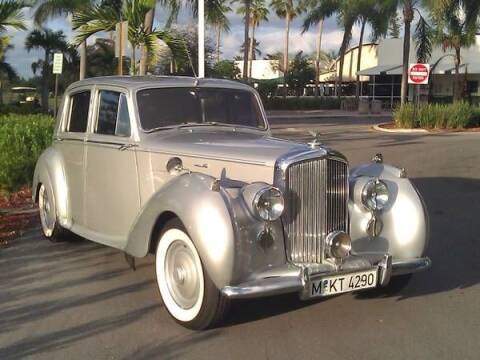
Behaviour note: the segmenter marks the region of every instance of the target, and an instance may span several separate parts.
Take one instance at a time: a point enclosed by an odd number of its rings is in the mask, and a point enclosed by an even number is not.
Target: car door
[[[85,215],[84,211],[85,207],[84,198],[85,183],[84,175],[85,145],[84,143],[89,122],[92,99],[90,88],[80,88],[71,92],[65,101],[60,128],[55,146],[63,156],[68,195],[68,205],[73,227],[83,227],[85,224]]]
[[[86,221],[88,229],[97,241],[117,248],[123,248],[126,244],[127,236],[140,209],[140,200],[135,148],[136,144],[132,135],[133,123],[127,93],[120,90],[109,88],[98,88],[95,92],[95,114],[87,140],[86,161],[86,187],[85,191],[86,209]]]

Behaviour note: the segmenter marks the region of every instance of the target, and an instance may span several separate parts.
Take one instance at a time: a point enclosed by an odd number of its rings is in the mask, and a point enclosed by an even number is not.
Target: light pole
[[[205,78],[205,44],[204,40],[205,32],[205,17],[204,0],[198,0],[198,78]]]

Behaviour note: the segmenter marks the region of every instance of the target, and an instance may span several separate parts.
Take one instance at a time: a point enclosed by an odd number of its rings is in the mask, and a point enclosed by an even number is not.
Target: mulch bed
[[[39,224],[39,217],[31,198],[31,191],[28,187],[24,187],[19,191],[8,196],[0,196],[0,247],[8,245],[13,240],[21,236],[25,231],[34,226]]]
[[[433,133],[449,133],[470,132],[480,132],[480,127],[474,127],[476,128],[455,129],[436,129],[438,128],[430,129],[424,129],[426,130]],[[379,127],[390,130],[402,130],[405,128],[398,128],[395,123],[385,123],[387,124],[383,124],[379,125]]]

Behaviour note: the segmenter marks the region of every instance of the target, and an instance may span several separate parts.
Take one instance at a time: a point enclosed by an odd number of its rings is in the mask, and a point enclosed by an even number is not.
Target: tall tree
[[[34,6],[35,10],[34,15],[34,21],[38,26],[42,26],[49,18],[60,17],[69,15],[73,15],[77,12],[87,8],[93,4],[96,0],[35,0]],[[80,80],[84,79],[87,73],[87,38],[81,43],[79,44],[80,62],[79,78]]]
[[[43,49],[44,53],[44,57],[42,65],[42,85],[41,100],[42,108],[48,112],[49,79],[50,81],[50,65],[53,58],[53,53],[56,51],[68,51],[68,45],[65,39],[65,34],[61,31],[52,31],[48,29],[43,30],[34,30],[29,33],[25,41],[25,47],[29,52],[33,49]]]
[[[463,80],[460,75],[460,67],[462,63],[462,49],[466,49],[472,47],[476,42],[476,35],[479,29],[480,3],[478,0],[449,0],[437,1],[429,0],[428,4],[431,10],[433,20],[435,24],[436,32],[436,42],[442,45],[444,51],[451,48],[454,52],[455,73],[454,90],[454,100],[458,101],[462,99],[464,88]]]
[[[356,10],[358,14],[358,22],[360,25],[360,36],[359,40],[356,72],[358,73],[361,69],[361,65],[365,32],[367,24],[370,24],[372,31],[372,40],[376,41],[380,38],[385,37],[388,33],[390,20],[396,16],[396,4],[392,1],[362,0],[358,0],[356,4]],[[356,98],[359,99],[360,93],[360,76],[356,75]]]
[[[206,12],[207,22],[216,32],[216,62],[220,62],[221,36],[222,32],[230,32],[230,22],[226,14],[232,10],[230,6],[229,7],[226,0],[217,0],[213,6],[207,6]]]
[[[137,75],[136,51],[141,46],[145,47],[149,60],[154,61],[158,58],[159,47],[158,40],[162,41],[171,49],[174,56],[184,56],[186,48],[184,42],[174,37],[170,31],[166,30],[158,30],[154,29],[151,31],[145,27],[145,17],[155,4],[154,0],[125,0],[121,9],[96,4],[74,14],[73,19],[73,25],[77,33],[75,38],[77,43],[80,43],[90,36],[99,32],[106,31],[113,31],[116,25],[120,19],[128,21],[128,40],[131,46],[131,75]]]
[[[304,21],[303,29],[306,30],[313,24],[317,24],[322,20],[330,17],[336,14],[337,22],[343,27],[343,37],[339,52],[337,86],[337,94],[340,99],[342,95],[343,71],[345,54],[351,40],[353,27],[358,20],[359,14],[357,4],[357,0],[323,0],[314,2]]]
[[[252,0],[251,4],[250,13],[250,18],[249,22],[251,30],[251,35],[249,41],[249,49],[248,47],[249,56],[248,77],[251,78],[252,74],[253,61],[255,57],[254,48],[257,43],[255,37],[255,32],[258,27],[262,21],[268,21],[269,8],[266,5],[265,0]],[[245,15],[245,8],[246,7],[242,6],[237,9],[237,13]]]
[[[285,28],[284,51],[283,65],[284,69],[284,81],[283,83],[284,87],[283,91],[284,98],[286,98],[287,92],[287,86],[286,77],[288,73],[289,40],[290,28],[291,23],[293,19],[299,15],[304,9],[304,5],[302,1],[296,0],[272,0],[271,3],[272,8],[274,9],[278,17],[285,19]]]

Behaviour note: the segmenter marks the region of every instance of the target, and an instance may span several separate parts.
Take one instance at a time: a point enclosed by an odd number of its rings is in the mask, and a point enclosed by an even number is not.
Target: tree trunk
[[[459,48],[455,48],[455,57],[454,61],[455,65],[455,72],[454,91],[453,98],[454,102],[459,102],[462,98],[462,89],[463,87],[461,78],[460,74],[461,56],[461,49]]]
[[[243,62],[243,78],[246,82],[248,79],[248,45],[249,38],[250,10],[250,0],[246,0],[245,3],[245,9],[244,30],[244,41]]]
[[[401,105],[405,104],[408,96],[408,72],[410,57],[411,28],[411,24],[413,20],[414,15],[414,11],[409,1],[408,3],[405,4],[403,12],[404,12],[404,20],[405,26],[404,33],[403,56],[403,67],[401,87]]]
[[[288,72],[288,65],[289,43],[290,21],[290,14],[287,10],[285,19],[286,23],[286,27],[284,43],[284,52],[283,63],[284,73],[283,90],[283,96],[285,100],[287,96],[287,88],[286,79]]]
[[[42,107],[43,111],[44,111],[48,112],[49,108],[48,100],[49,98],[49,85],[50,71],[49,66],[50,50],[46,49],[45,52],[44,62],[43,66],[42,75],[42,86],[41,99]]]
[[[83,41],[79,46],[80,61],[80,65],[79,80],[81,80],[85,79],[86,75],[87,65],[87,46],[86,41]]]
[[[252,76],[252,71],[254,54],[255,36],[255,32],[256,26],[254,22],[252,24],[252,35],[250,40],[249,58],[249,77],[251,80]]]
[[[337,97],[341,100],[342,96],[343,96],[342,92],[343,82],[343,73],[344,67],[345,55],[351,35],[353,25],[352,23],[352,27],[348,26],[346,27],[340,50],[339,57],[339,72],[337,88]]]
[[[316,50],[315,69],[315,98],[318,98],[319,94],[319,84],[320,68],[321,52],[322,40],[323,32],[324,20],[322,17],[319,22],[319,26],[317,42]]]
[[[357,65],[357,74],[361,69],[361,62],[362,58],[363,42],[366,23],[366,19],[363,19],[362,23],[360,36],[358,48]],[[359,99],[361,94],[360,93],[360,76],[356,74],[356,96],[357,102]]]
[[[139,74],[142,76],[146,75],[148,64],[148,52],[146,46],[142,44],[141,47],[141,54],[140,65]],[[155,11],[155,7],[154,7],[150,10],[149,10],[145,16],[144,25],[147,33],[151,33],[153,26],[154,17]]]
[[[132,52],[131,57],[131,64],[130,75],[135,76],[136,74],[136,47],[131,43]]]
[[[217,30],[216,48],[216,59],[217,63],[220,62],[220,54],[221,36],[221,27],[222,26],[218,25],[216,30]]]

